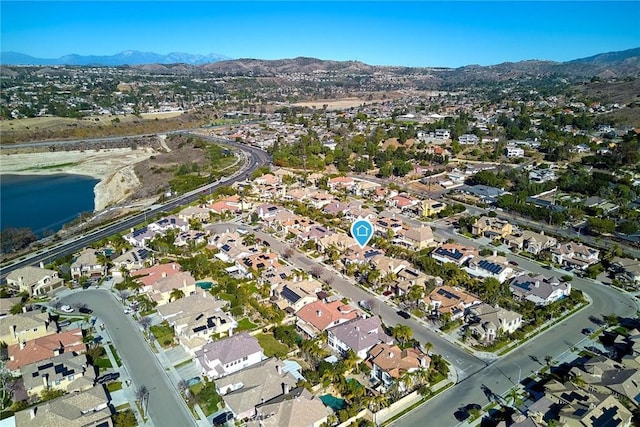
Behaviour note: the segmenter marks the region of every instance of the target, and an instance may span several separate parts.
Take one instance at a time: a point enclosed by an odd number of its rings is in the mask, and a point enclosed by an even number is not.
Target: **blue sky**
[[[437,66],[454,67],[471,64],[485,65],[529,59],[564,61],[606,52],[640,47],[640,32],[637,21],[640,11],[640,2],[568,2],[448,1],[376,2],[242,1],[230,2],[203,1],[187,2],[155,1],[130,2],[124,1],[92,2],[76,1],[50,2],[4,1],[0,1],[0,47],[2,51],[15,51],[39,57],[51,58],[73,53],[82,54],[110,55],[125,50],[153,51],[157,53],[182,52],[202,54],[215,53],[234,58],[278,59],[304,56],[338,60],[357,60],[376,65]]]

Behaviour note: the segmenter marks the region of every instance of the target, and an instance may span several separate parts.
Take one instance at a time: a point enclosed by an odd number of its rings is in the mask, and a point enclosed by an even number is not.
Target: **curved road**
[[[134,215],[93,231],[57,243],[16,260],[10,261],[0,269],[0,281],[4,280],[7,274],[16,269],[29,265],[35,265],[42,261],[46,263],[63,256],[74,253],[96,241],[136,226],[146,221],[147,217],[165,211],[169,211],[177,207],[188,204],[198,199],[203,194],[222,186],[229,185],[234,182],[247,179],[253,171],[269,163],[270,159],[267,153],[255,147],[238,143],[234,141],[217,138],[208,137],[197,135],[201,138],[230,146],[241,151],[247,155],[246,161],[242,169],[230,177],[224,177],[219,181],[202,187],[172,199],[163,204]]]
[[[128,372],[137,388],[145,385],[150,391],[148,403],[148,413],[155,427],[196,426],[195,419],[159,364],[132,318],[124,314],[122,306],[109,291],[101,290],[84,290],[64,297],[60,300],[65,304],[83,303],[88,305],[94,312],[93,314],[101,319],[107,327],[113,342]]]

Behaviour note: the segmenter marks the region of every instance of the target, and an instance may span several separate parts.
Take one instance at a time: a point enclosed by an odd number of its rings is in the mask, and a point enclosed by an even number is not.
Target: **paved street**
[[[102,290],[86,290],[68,295],[61,299],[63,304],[85,303],[94,311],[94,315],[101,319],[107,327],[113,342],[122,360],[136,387],[146,386],[150,392],[148,404],[148,412],[155,427],[193,426],[197,424],[178,392],[170,382],[166,374],[159,365],[149,346],[144,340],[138,327],[130,317],[124,314],[122,307],[110,292]]]
[[[545,356],[549,355],[555,358],[584,339],[581,331],[584,327],[592,326],[589,316],[600,317],[605,314],[616,313],[622,316],[635,316],[637,308],[634,299],[596,281],[575,277],[571,285],[586,293],[592,302],[589,306],[536,337],[500,359],[481,359],[453,344],[413,319],[404,320],[396,314],[396,308],[388,304],[387,300],[376,309],[386,324],[393,325],[400,323],[409,325],[413,329],[415,337],[422,343],[428,341],[434,344],[433,351],[442,355],[456,368],[458,375],[458,384],[394,423],[399,426],[423,426],[428,419],[429,425],[448,426],[459,424],[453,415],[457,408],[470,403],[487,404],[489,392],[500,395],[506,392],[522,379],[543,367]],[[323,268],[321,278],[326,281],[338,292],[355,301],[371,298],[371,294],[353,284],[338,273],[296,251],[289,261],[308,272],[317,265]],[[450,228],[438,226],[435,233],[444,239],[453,238],[462,243],[478,247],[487,246],[480,242],[457,234]],[[508,254],[509,259],[517,261],[520,267],[525,270],[548,275],[552,273],[540,265],[520,256]],[[268,234],[257,231],[256,237],[268,241],[272,249],[280,253],[288,246]],[[567,274],[561,271],[553,271],[557,275]],[[220,227],[233,228],[233,223]]]

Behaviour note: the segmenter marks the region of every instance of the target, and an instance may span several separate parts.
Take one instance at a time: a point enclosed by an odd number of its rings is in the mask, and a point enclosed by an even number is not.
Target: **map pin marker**
[[[350,232],[352,236],[360,247],[363,248],[365,247],[372,237],[374,231],[372,223],[366,219],[357,219],[351,226]]]

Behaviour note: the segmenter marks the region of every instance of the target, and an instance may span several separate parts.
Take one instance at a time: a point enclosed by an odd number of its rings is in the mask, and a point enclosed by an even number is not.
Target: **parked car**
[[[592,328],[585,328],[581,330],[584,335],[590,335],[594,333],[594,329]]]
[[[194,377],[187,380],[186,381],[187,385],[190,387],[197,384],[201,382],[201,378],[199,377]]]
[[[550,265],[543,265],[542,267],[548,270],[552,270],[554,268]]]
[[[70,313],[74,312],[74,309],[68,305],[64,305],[60,307],[60,311],[64,312],[65,313]]]
[[[399,310],[398,312],[397,310],[397,314],[401,317],[405,319],[408,319],[412,316],[409,313],[403,310]]]
[[[80,309],[79,307],[79,312],[83,314],[92,314],[93,312],[93,310],[92,310],[87,307],[81,307]]]
[[[509,260],[509,264],[516,266],[518,266],[518,263],[515,261],[511,260],[510,262]]]
[[[71,321],[67,320],[63,320],[65,321],[58,322],[58,327],[61,328],[68,326],[71,324]]]
[[[228,422],[233,420],[233,413],[231,412],[225,412],[215,416],[212,420],[212,424],[215,426],[219,426],[224,425]]]
[[[360,307],[366,310],[371,310],[371,305],[369,301],[365,300],[362,300],[358,303]]]

